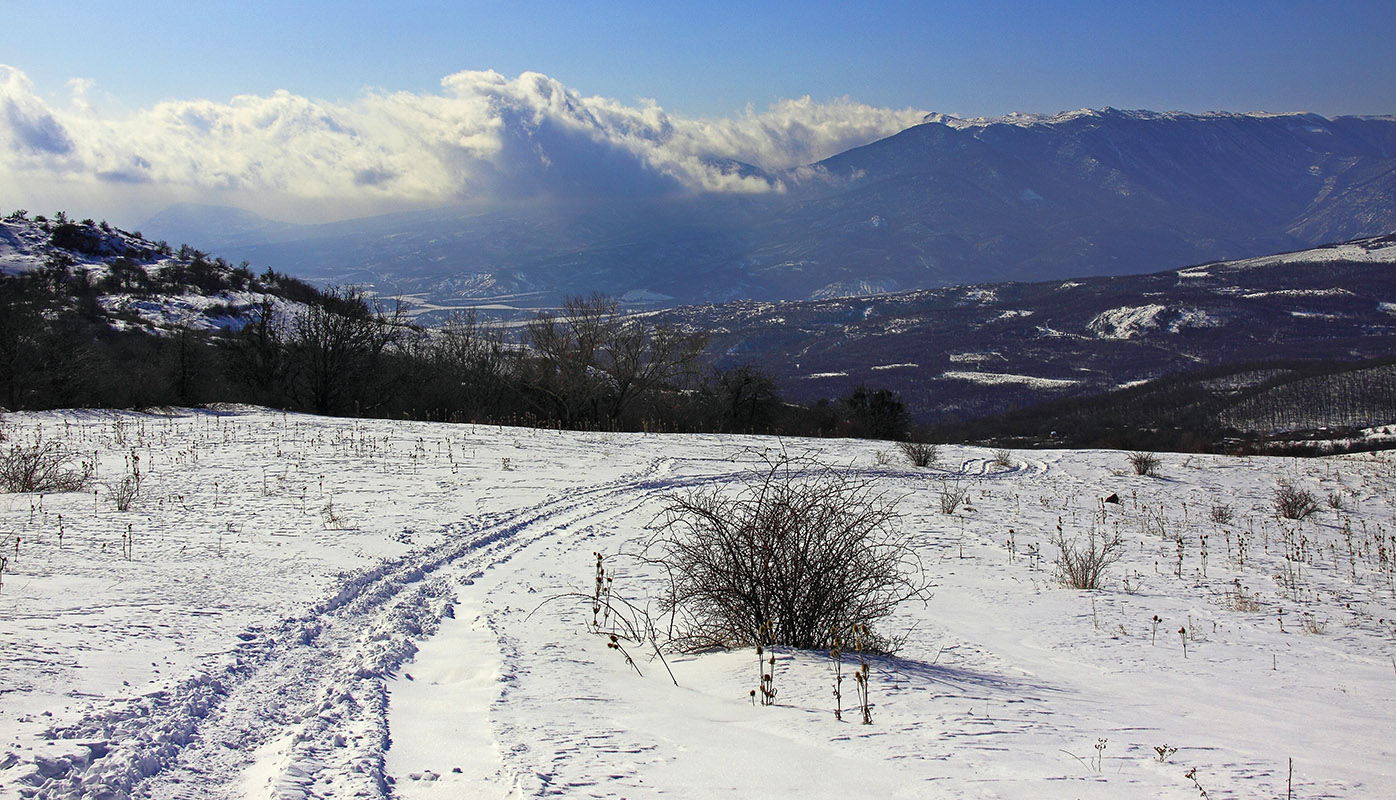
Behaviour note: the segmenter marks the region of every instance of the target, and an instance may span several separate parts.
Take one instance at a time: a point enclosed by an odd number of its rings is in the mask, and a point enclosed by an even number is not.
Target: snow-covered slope
[[[1017,453],[1002,467],[984,450],[943,447],[938,469],[897,467],[873,442],[615,434],[316,418],[249,409],[156,416],[101,412],[10,415],[14,441],[59,440],[98,469],[96,490],[69,494],[0,495],[0,553],[7,557],[0,598],[0,797],[297,797],[712,796],[1114,798],[1285,797],[1360,798],[1396,796],[1396,665],[1389,660],[1396,629],[1395,461],[1387,454],[1310,460],[1165,456],[1159,479],[1132,475],[1119,452]],[[758,452],[781,447],[853,467],[899,500],[902,526],[916,536],[935,596],[901,608],[890,626],[908,634],[901,653],[872,659],[872,725],[834,719],[828,653],[778,651],[775,707],[753,706],[754,652],[669,656],[676,686],[662,664],[634,651],[639,674],[587,628],[589,604],[548,598],[590,589],[595,551],[606,554],[617,595],[642,603],[659,591],[661,576],[632,557],[667,493],[740,480]],[[1127,546],[1100,593],[1062,589],[1051,576],[1057,526],[1069,536],[1118,531]],[[1276,520],[1272,505],[1279,480],[1335,500],[1301,523]],[[117,511],[110,493],[137,458],[144,479],[132,510]],[[969,503],[950,516],[940,512],[942,490],[968,487]],[[1236,515],[1228,525],[1211,519],[1223,504]]]
[[[740,303],[674,310],[673,317],[713,331],[713,348],[734,363],[753,362],[777,377],[797,401],[844,396],[860,382],[900,391],[915,416],[930,422],[1000,413],[1059,396],[1107,391],[1122,384],[1213,365],[1282,359],[1352,360],[1390,355],[1396,338],[1396,234],[1239,261],[1216,262],[1144,275],[1081,278],[1064,282],[983,284],[864,297],[841,297],[795,303]],[[986,383],[996,374],[1025,376],[1012,392],[966,391],[965,363],[973,363],[990,376],[972,379]],[[916,363],[920,369],[879,374],[876,364]],[[826,376],[819,380],[798,380],[809,375]]]
[[[111,326],[120,329],[141,329],[160,334],[175,326],[199,330],[238,330],[246,321],[244,314],[264,302],[270,302],[286,317],[302,305],[286,299],[278,282],[290,281],[286,276],[255,275],[245,266],[237,267],[186,246],[176,249],[103,223],[59,221],[13,214],[0,221],[0,277],[31,274],[48,270],[62,276],[52,283],[63,285],[59,305],[74,306],[79,292],[90,292],[96,307]]]

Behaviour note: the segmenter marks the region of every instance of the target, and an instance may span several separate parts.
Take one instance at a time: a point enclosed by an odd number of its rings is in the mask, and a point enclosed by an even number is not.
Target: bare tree
[[[472,310],[453,313],[433,335],[422,335],[408,340],[424,350],[416,356],[417,360],[431,365],[430,373],[440,391],[440,403],[461,413],[465,419],[484,419],[501,407],[507,391],[511,355],[505,344],[500,327],[482,322]]]
[[[691,375],[696,369],[707,338],[666,323],[653,323],[642,317],[625,317],[614,299],[596,293],[586,298],[574,296],[566,299],[561,317],[542,311],[526,328],[526,339],[537,361],[525,373],[525,381],[546,407],[538,410],[554,414],[565,424],[574,425],[585,422],[605,423],[616,427],[638,398]]]
[[[37,297],[36,282],[12,278],[0,282],[0,395],[9,409],[23,408],[25,395],[40,381],[46,368],[52,366],[45,363],[42,340],[48,327],[45,315],[45,304]]]
[[[748,363],[715,373],[710,390],[716,402],[718,423],[723,430],[748,433],[758,433],[767,431],[775,424],[783,403],[777,384],[771,375],[752,364]]]
[[[235,378],[249,387],[256,393],[258,402],[277,402],[283,395],[289,365],[286,356],[284,331],[276,303],[270,296],[264,296],[255,309],[247,317],[247,322],[229,342],[228,368]]]
[[[366,384],[378,382],[375,371],[387,347],[396,341],[402,331],[402,309],[399,303],[390,316],[381,308],[371,307],[361,290],[351,287],[329,289],[325,302],[305,306],[291,321],[287,350],[292,370],[291,386],[297,400],[317,413],[328,414],[347,408],[347,399],[357,394],[359,399],[368,397],[370,389]]]
[[[678,384],[693,376],[707,341],[706,334],[685,331],[676,325],[665,323],[651,323],[641,318],[628,318],[620,321],[614,329],[614,336],[604,344],[599,367],[609,378],[605,410],[611,423],[616,425],[637,399],[666,386]]]
[[[561,317],[542,311],[526,328],[525,337],[536,359],[525,374],[524,379],[536,405],[547,404],[538,410],[557,416],[567,426],[598,419],[603,386],[596,368],[603,343],[612,337],[619,316],[616,301],[595,293],[589,298],[567,297]]]

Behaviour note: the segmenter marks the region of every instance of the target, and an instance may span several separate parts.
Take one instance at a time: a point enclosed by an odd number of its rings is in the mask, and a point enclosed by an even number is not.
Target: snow
[[[672,296],[647,289],[636,289],[625,292],[620,298],[622,303],[660,303],[673,300]]]
[[[1015,452],[1004,467],[985,449],[943,446],[936,470],[888,464],[886,443],[699,435],[613,434],[325,418],[243,408],[152,416],[119,411],[8,414],[13,441],[60,440],[98,467],[94,492],[0,496],[0,554],[8,556],[0,599],[0,797],[302,797],[439,798],[515,796],[1197,798],[1189,770],[1211,798],[1285,796],[1291,757],[1295,797],[1396,797],[1396,662],[1396,570],[1393,566],[1396,456],[1383,453],[1305,460],[1163,455],[1159,478],[1134,476],[1121,452]],[[607,555],[618,595],[643,603],[662,588],[662,574],[633,556],[667,493],[739,481],[756,451],[780,447],[853,467],[898,501],[904,527],[917,535],[935,596],[903,607],[886,627],[908,636],[899,654],[872,659],[873,725],[833,719],[829,655],[778,649],[777,706],[752,706],[753,652],[668,655],[677,686],[643,648],[633,651],[640,675],[585,625],[590,610],[565,595],[588,590],[596,551]],[[1051,576],[1056,526],[1069,536],[1118,531],[1127,547],[1099,592],[1064,589]],[[1303,522],[1276,520],[1271,503],[1280,480],[1315,493],[1321,509]],[[133,510],[117,512],[106,486],[126,474],[134,454],[144,477]],[[954,515],[941,514],[937,497],[947,482],[969,487],[971,502]],[[1209,508],[1225,502],[1236,512],[1230,525],[1211,522]]]
[[[1225,321],[1214,314],[1198,308],[1184,308],[1179,311],[1174,319],[1168,325],[1169,332],[1176,334],[1181,332],[1186,328],[1204,328],[1221,327]]]
[[[1027,317],[1032,316],[1035,312],[1031,310],[1006,310],[999,313],[994,319],[1001,321]]]
[[[290,320],[304,306],[270,294],[245,291],[226,291],[211,295],[201,294],[187,286],[181,294],[109,292],[98,295],[97,303],[107,315],[112,328],[118,330],[144,330],[163,335],[176,325],[204,331],[239,330],[247,321],[244,317],[214,312],[227,308],[243,312],[270,301],[281,320]],[[85,274],[92,283],[98,283],[111,275],[111,265],[117,258],[114,249],[101,256],[58,250],[51,245],[51,234],[34,221],[0,221],[0,275],[27,273],[41,268],[53,252],[65,253],[72,261],[71,270]],[[150,251],[155,246],[121,230],[88,229],[103,238],[104,246]],[[156,277],[181,264],[179,257],[167,256],[143,264],[142,269]]]
[[[881,280],[865,279],[864,280],[846,281],[831,283],[815,291],[809,296],[809,300],[834,300],[848,298],[865,297],[886,294],[897,291],[899,287],[896,281],[885,279]]]
[[[914,363],[893,363],[895,364],[878,365],[870,367],[870,371],[884,371],[902,369],[918,369],[920,364]]]
[[[1130,339],[1149,331],[1164,327],[1169,333],[1177,334],[1188,328],[1208,328],[1221,326],[1224,322],[1214,314],[1198,308],[1184,307],[1172,312],[1161,304],[1150,304],[1142,306],[1130,306],[1114,308],[1098,314],[1086,326],[1100,339]]]
[[[222,314],[210,317],[209,311],[217,307],[229,307],[241,310],[254,309],[264,302],[270,302],[278,319],[291,320],[304,306],[291,302],[276,296],[257,292],[234,291],[208,295],[190,293],[179,295],[135,295],[122,293],[102,295],[97,302],[107,313],[133,316],[156,329],[167,329],[176,326],[205,331],[222,330],[238,331],[248,322],[244,317]]]
[[[1023,128],[1043,125],[1058,125],[1073,122],[1080,119],[1090,119],[1111,116],[1136,120],[1190,118],[1188,119],[1264,117],[1291,116],[1287,114],[1210,112],[1199,114],[1180,112],[1158,112],[1143,110],[1125,110],[1106,107],[1098,110],[1086,108],[1050,114],[1015,112],[1000,116],[960,117],[956,115],[932,112],[923,117],[923,123],[941,124],[959,130],[982,128],[998,125],[1010,125]]]
[[[48,242],[48,236],[30,224],[0,220],[0,274],[13,274],[29,272],[41,268],[45,261],[43,246]]]
[[[971,304],[986,305],[991,305],[999,300],[996,288],[973,287],[965,290],[963,294],[963,298],[956,303],[957,306],[966,306]]]
[[[987,385],[998,385],[1013,384],[1029,386],[1034,388],[1045,389],[1064,388],[1076,385],[1078,381],[1063,379],[1053,379],[1026,375],[972,371],[948,371],[942,374],[943,378],[969,381],[975,383]]]
[[[996,351],[990,352],[976,352],[952,353],[948,355],[948,360],[952,363],[981,363],[993,360],[1007,361],[1007,359],[1000,353]]]
[[[1367,263],[1389,263],[1396,262],[1396,243],[1378,240],[1358,240],[1358,241],[1294,252],[1237,261],[1227,262],[1226,267],[1235,269],[1262,268],[1289,264],[1305,264],[1344,261]]]
[[[1292,289],[1249,292],[1240,296],[1249,299],[1254,299],[1270,297],[1350,297],[1355,296],[1352,291],[1339,287],[1323,289]]]
[[[1144,306],[1134,307],[1121,307],[1108,310],[1094,317],[1086,326],[1101,339],[1127,339],[1132,338],[1147,330],[1157,328],[1159,324],[1159,317],[1167,311],[1165,306],[1157,304],[1149,304]]]

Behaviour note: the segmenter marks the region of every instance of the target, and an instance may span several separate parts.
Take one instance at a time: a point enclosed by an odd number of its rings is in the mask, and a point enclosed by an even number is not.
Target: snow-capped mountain
[[[1076,276],[1137,274],[1188,263],[1259,255],[1396,231],[1396,117],[1322,117],[1310,114],[1159,113],[1110,109],[971,120],[935,114],[902,133],[777,176],[784,192],[753,196],[646,193],[631,201],[533,203],[506,208],[433,210],[310,226],[291,226],[205,207],[174,207],[142,227],[172,241],[197,241],[226,255],[319,281],[364,283],[384,293],[414,295],[433,304],[503,302],[529,306],[550,304],[564,294],[598,291],[661,305],[744,299],[779,300],[862,293],[869,287],[915,289],[996,280],[1043,280]]]

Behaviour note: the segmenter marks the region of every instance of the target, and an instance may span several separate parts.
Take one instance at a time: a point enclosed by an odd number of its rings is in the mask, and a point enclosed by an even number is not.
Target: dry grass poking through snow
[[[185,785],[217,798],[267,793],[402,798],[517,794],[749,797],[754,785],[776,796],[990,796],[1010,798],[1285,797],[1292,776],[1295,797],[1396,797],[1396,660],[1396,455],[1378,454],[1308,460],[1170,456],[1163,477],[1136,475],[1118,452],[1002,452],[942,445],[928,467],[893,464],[870,442],[582,433],[321,418],[248,410],[151,415],[86,412],[10,415],[11,442],[56,442],[93,481],[74,493],[0,494],[0,796],[79,797],[96,789],[172,796]],[[897,498],[898,529],[923,562],[930,596],[871,620],[904,643],[896,655],[859,654],[853,631],[835,637],[838,651],[763,646],[761,673],[752,675],[752,648],[671,657],[673,678],[613,629],[604,605],[642,612],[655,624],[631,638],[651,642],[673,622],[656,603],[671,576],[640,554],[668,497],[725,503],[763,450],[781,447],[848,471],[867,492]],[[1276,486],[1334,500],[1292,517],[1277,505]],[[1089,591],[1063,587],[1058,571],[1076,561],[1087,567]],[[543,598],[571,590],[584,597],[529,616]],[[814,480],[789,486],[794,499],[817,507]],[[751,693],[769,673],[772,705],[753,705]],[[140,489],[124,504],[117,490],[138,473]],[[727,644],[744,640],[730,629],[707,637]]]

